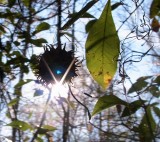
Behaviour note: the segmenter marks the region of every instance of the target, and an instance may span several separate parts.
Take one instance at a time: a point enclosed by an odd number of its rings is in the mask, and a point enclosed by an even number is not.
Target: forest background
[[[160,4],[159,0],[148,1],[142,0],[103,0],[99,1],[95,0],[90,1],[80,0],[54,0],[8,0],[0,0],[0,7],[0,83],[0,141],[25,142],[46,142],[82,142],[106,142],[124,141],[131,142],[135,141],[148,142],[152,141],[156,142],[160,140],[160,108],[159,104],[160,88],[159,60],[160,60],[159,50]],[[77,72],[78,76],[74,78],[68,83],[69,87],[65,86],[58,88],[47,87],[40,81],[35,72],[38,62],[37,57],[45,52],[43,46],[53,44],[55,48],[66,46],[66,51],[73,50],[76,57],[80,65]]]

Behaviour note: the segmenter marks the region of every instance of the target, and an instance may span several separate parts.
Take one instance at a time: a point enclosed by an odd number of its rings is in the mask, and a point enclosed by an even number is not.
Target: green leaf
[[[129,116],[133,114],[144,105],[142,104],[146,102],[141,100],[137,100],[133,102],[129,104],[127,104],[129,105],[125,107],[123,112],[122,113],[121,117],[124,117]]]
[[[116,71],[117,67],[117,61],[119,53],[119,40],[115,27],[111,12],[110,0],[109,0],[104,9],[100,17],[95,24],[91,27],[86,43],[86,54],[87,66],[92,76],[98,83],[98,84],[102,86],[102,88],[106,89],[113,77]]]
[[[118,3],[113,4],[111,7],[112,10],[114,10],[120,6],[121,5],[125,5],[121,2],[116,2]]]
[[[16,41],[14,41],[14,44],[17,46],[21,45],[20,44],[20,42]]]
[[[158,75],[154,81],[154,83],[158,83],[156,84],[160,85],[160,74],[159,77]]]
[[[28,7],[30,2],[29,0],[22,0],[22,1],[26,7]]]
[[[16,84],[14,88],[15,88],[15,93],[14,91],[15,95],[21,96],[22,94],[21,90],[20,89],[22,86],[34,80],[30,79],[26,79],[28,80],[21,80]]]
[[[16,104],[17,104],[17,103],[19,100],[19,98],[16,98],[12,100],[8,103],[8,106],[12,106]]]
[[[32,127],[27,123],[23,121],[17,120],[12,121],[11,123],[7,124],[7,126],[11,126],[11,127],[19,129],[23,131],[25,131],[29,129],[32,130]]]
[[[50,125],[45,125],[44,124],[43,129],[45,129],[49,131],[53,131],[58,130],[56,128]]]
[[[116,96],[112,95],[107,95],[109,96],[105,95],[107,96],[100,97],[97,102],[92,113],[92,116],[100,112],[105,109],[109,108],[116,105],[127,105],[127,102],[126,102],[122,100]]]
[[[155,18],[153,17],[157,16],[160,11],[160,0],[153,0],[150,8],[150,18]]]
[[[145,80],[151,77],[149,76],[144,76],[146,77],[141,77],[138,79],[137,80],[131,87],[128,92],[129,93],[137,92],[140,91],[146,87],[147,87],[148,84]]]
[[[28,79],[24,80],[20,80],[15,86],[16,90],[17,89],[30,82],[34,80],[31,79]]]
[[[41,39],[31,39],[30,42],[31,43],[38,47],[42,47],[43,42],[44,43],[48,43],[47,42],[44,38],[39,38]]]
[[[160,109],[159,108],[154,106],[153,109],[156,115],[160,118]]]
[[[159,98],[160,94],[159,86],[153,85],[154,86],[150,86],[145,90],[149,92],[153,95],[153,96]]]
[[[45,30],[47,30],[51,27],[50,26],[48,23],[44,22],[42,23],[40,23],[36,28],[35,32],[33,32],[33,35],[35,35],[35,34]]]
[[[156,128],[156,124],[154,119],[153,118],[151,111],[151,109],[148,105],[146,112],[147,112],[147,114],[145,113],[143,117],[139,126],[139,136],[141,141],[146,142],[152,142],[154,135],[153,137]],[[153,132],[153,136],[152,134]]]
[[[98,2],[99,1],[95,1],[91,0],[93,1],[88,2],[86,6],[83,8],[76,14],[70,19],[69,19],[65,25],[60,29],[62,30],[66,30],[67,29],[76,21],[90,9],[94,4]]]
[[[36,138],[36,142],[44,142],[42,138],[38,137]]]
[[[86,24],[85,28],[86,32],[87,33],[88,33],[92,26],[96,23],[97,19],[95,19],[90,21]]]
[[[87,13],[85,13],[82,15],[80,15],[82,16],[78,18],[96,18],[94,16],[89,13],[85,12]],[[77,12],[74,13],[69,15],[69,18],[72,18],[76,16],[77,14]]]
[[[45,125],[40,128],[38,128],[38,134],[46,134],[48,132],[55,131],[57,129],[54,127],[49,125]]]

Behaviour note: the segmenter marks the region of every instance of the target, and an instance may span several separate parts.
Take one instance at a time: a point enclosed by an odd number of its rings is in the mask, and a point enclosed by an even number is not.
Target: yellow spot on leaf
[[[107,87],[110,82],[111,82],[112,78],[109,74],[105,74],[104,77],[104,83]]]

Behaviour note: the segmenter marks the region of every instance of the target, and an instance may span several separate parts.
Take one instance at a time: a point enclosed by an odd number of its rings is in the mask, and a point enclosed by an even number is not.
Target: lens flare
[[[65,97],[65,99],[68,95],[69,89],[67,84],[62,84],[58,82],[56,83],[52,86],[52,94],[50,94],[54,97]]]

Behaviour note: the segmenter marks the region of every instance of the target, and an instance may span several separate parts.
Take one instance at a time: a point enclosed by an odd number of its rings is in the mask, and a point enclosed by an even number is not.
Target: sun
[[[56,83],[52,85],[51,96],[56,97],[63,97],[67,98],[69,90],[67,83],[63,84],[62,84],[59,82]]]

